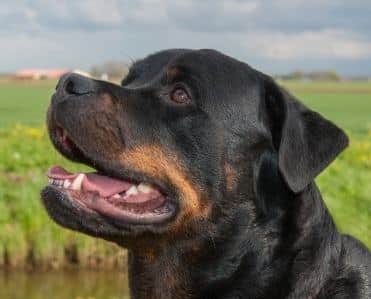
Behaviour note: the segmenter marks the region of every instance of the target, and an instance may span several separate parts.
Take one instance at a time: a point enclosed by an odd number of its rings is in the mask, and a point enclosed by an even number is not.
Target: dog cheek
[[[180,194],[181,200],[181,210],[182,218],[195,218],[206,217],[209,211],[206,202],[201,199],[205,197],[200,187],[195,185],[189,178],[181,162],[174,153],[169,153],[157,145],[141,145],[123,153],[121,156],[120,160],[123,165],[147,175],[162,180],[166,179],[170,181],[173,186],[177,189]]]

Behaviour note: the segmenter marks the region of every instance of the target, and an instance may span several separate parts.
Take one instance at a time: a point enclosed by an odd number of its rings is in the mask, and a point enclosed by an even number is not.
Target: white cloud
[[[224,0],[222,4],[222,6],[225,12],[230,13],[245,14],[249,14],[253,12],[258,8],[259,4],[259,3],[254,1],[252,2],[245,1],[229,0]]]
[[[338,30],[324,29],[325,30],[294,33],[286,33],[270,31],[259,32],[248,35],[244,43],[247,49],[251,51],[256,51],[263,57],[275,60],[304,59],[312,58],[349,59],[362,59],[371,57],[371,42],[367,40],[363,40],[354,36],[353,32],[346,32]]]
[[[113,0],[97,1],[83,1],[79,0],[81,1],[76,1],[76,5],[79,9],[80,13],[87,19],[97,24],[110,25],[116,25],[121,23],[122,19],[122,15],[120,14],[120,10],[119,6],[117,2]]]
[[[144,24],[154,24],[167,23],[168,19],[167,9],[168,1],[164,0],[140,0],[137,5],[132,7],[125,12],[125,16],[127,21],[132,22],[143,25]]]

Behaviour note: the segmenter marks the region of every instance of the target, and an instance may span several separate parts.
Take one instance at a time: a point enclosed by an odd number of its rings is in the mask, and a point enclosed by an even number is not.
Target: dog
[[[171,49],[158,52],[134,63],[120,85],[71,74],[64,75],[59,81],[47,113],[48,132],[55,148],[68,159],[96,168],[95,173],[71,173],[61,167],[53,167],[48,171],[49,183],[42,191],[42,201],[52,219],[64,227],[113,242],[128,249],[129,283],[132,298],[214,298],[300,298],[304,299],[345,298],[371,298],[370,253],[362,243],[350,236],[339,233],[313,179],[347,147],[348,138],[340,128],[305,106],[268,76],[237,60],[214,50]]]

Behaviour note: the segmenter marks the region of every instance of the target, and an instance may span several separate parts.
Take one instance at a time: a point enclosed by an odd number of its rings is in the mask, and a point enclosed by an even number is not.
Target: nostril
[[[76,74],[70,74],[72,73],[62,76],[56,87],[56,90],[62,94],[82,95],[90,93],[94,93],[96,89],[96,86],[95,81],[89,78]]]
[[[69,80],[66,81],[64,85],[65,85],[64,88],[66,93],[71,94],[78,94],[74,89],[74,85],[73,81]]]
[[[83,88],[83,85],[79,79],[72,75],[71,74],[63,83],[63,90],[65,94],[78,95],[84,94],[88,92]]]

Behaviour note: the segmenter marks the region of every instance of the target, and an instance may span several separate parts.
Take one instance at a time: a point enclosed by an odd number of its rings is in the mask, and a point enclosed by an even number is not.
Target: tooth
[[[158,214],[162,212],[161,208],[157,208],[153,211]]]
[[[149,193],[154,190],[153,187],[152,187],[148,184],[144,183],[140,183],[137,188],[138,191],[144,193]]]
[[[63,187],[67,189],[68,188],[69,188],[71,184],[68,180],[67,178],[65,181],[64,179],[63,186]]]
[[[122,197],[117,193],[113,195],[113,198],[118,199],[119,199]]]
[[[86,174],[80,173],[74,180],[72,183],[71,188],[73,190],[81,190],[81,186],[84,178]]]
[[[126,191],[125,196],[126,197],[131,195],[135,195],[138,194],[138,191],[136,186],[134,185],[132,186]]]

